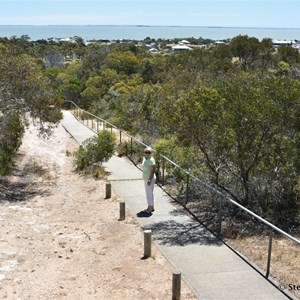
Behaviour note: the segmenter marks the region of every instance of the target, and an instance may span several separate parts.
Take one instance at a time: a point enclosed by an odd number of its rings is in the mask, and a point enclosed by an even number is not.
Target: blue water
[[[0,37],[5,37],[9,38],[13,36],[19,37],[23,35],[28,35],[32,41],[39,39],[60,38],[68,38],[76,36],[83,38],[84,40],[99,39],[109,39],[107,40],[121,39],[142,40],[148,37],[156,39],[161,38],[165,39],[199,37],[215,40],[221,40],[231,38],[240,34],[258,38],[260,40],[264,38],[268,38],[282,40],[300,40],[300,29],[259,28],[240,28],[218,27],[188,27],[166,26],[105,26],[59,25],[55,26],[51,25],[47,26],[30,26],[20,25],[14,26],[0,25]]]

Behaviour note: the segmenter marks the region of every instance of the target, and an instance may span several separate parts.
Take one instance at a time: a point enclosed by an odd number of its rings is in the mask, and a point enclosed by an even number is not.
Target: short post
[[[105,199],[107,199],[111,198],[111,183],[106,183],[106,194]]]
[[[125,220],[125,202],[120,202],[120,216],[119,220],[121,221]]]
[[[152,231],[150,230],[145,230],[144,233],[144,258],[152,257],[151,256],[151,249],[152,235]]]
[[[177,273],[173,273],[172,288],[172,300],[180,300],[181,296],[181,273],[179,272],[175,272]]]

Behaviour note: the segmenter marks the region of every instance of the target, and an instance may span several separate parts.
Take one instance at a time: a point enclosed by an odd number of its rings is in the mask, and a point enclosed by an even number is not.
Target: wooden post
[[[151,249],[152,235],[152,231],[150,230],[145,230],[144,233],[144,258],[152,257],[151,256]]]
[[[106,183],[106,195],[105,199],[107,199],[111,198],[111,183]]]
[[[172,300],[180,300],[181,296],[181,273],[177,272],[178,273],[173,273],[172,288]]]
[[[121,221],[125,220],[125,202],[120,202],[120,216],[119,221]]]

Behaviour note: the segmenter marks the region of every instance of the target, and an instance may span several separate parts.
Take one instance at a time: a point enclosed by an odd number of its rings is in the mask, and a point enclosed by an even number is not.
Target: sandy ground
[[[72,156],[66,154],[79,147],[60,125],[49,140],[39,139],[35,128],[31,126],[25,135],[24,140],[19,152],[19,160],[8,185],[0,187],[0,299],[132,299],[172,299],[172,268],[155,246],[153,248],[153,257],[143,260],[143,233],[136,221],[127,211],[126,221],[119,221],[119,200],[116,195],[111,199],[105,199],[105,181],[79,175],[73,172]],[[196,299],[183,282],[182,287],[182,299]]]

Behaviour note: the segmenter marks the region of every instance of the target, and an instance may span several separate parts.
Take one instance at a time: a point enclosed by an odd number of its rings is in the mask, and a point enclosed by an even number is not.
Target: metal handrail
[[[192,174],[187,171],[183,169],[178,165],[166,157],[162,155],[161,154],[162,157],[178,168],[186,174],[190,176],[192,178],[216,193],[223,198],[228,200],[233,204],[237,206],[266,225],[270,227],[274,230],[288,238],[300,245],[300,240],[297,239],[274,225],[243,206],[220,191],[208,184],[204,182]]]
[[[256,214],[250,210],[246,208],[219,190],[207,183],[201,180],[165,156],[161,154],[160,155],[163,159],[163,160],[167,161],[171,164],[193,179],[210,190],[219,195],[221,199],[225,199],[245,212],[261,222],[270,228],[269,241],[268,255],[267,262],[267,269],[265,277],[268,278],[270,271],[270,264],[272,248],[272,244],[273,230],[296,243],[298,245],[300,245],[300,240],[292,236],[271,223]],[[82,109],[74,102],[69,100],[64,101],[72,104],[78,109],[83,112],[97,119],[113,128],[117,130],[121,133],[123,133],[129,137],[130,139],[135,141],[145,147],[149,147],[147,145],[128,133],[105,120],[89,112]],[[221,232],[222,208],[222,202],[220,203],[219,220],[219,229],[218,236]]]

